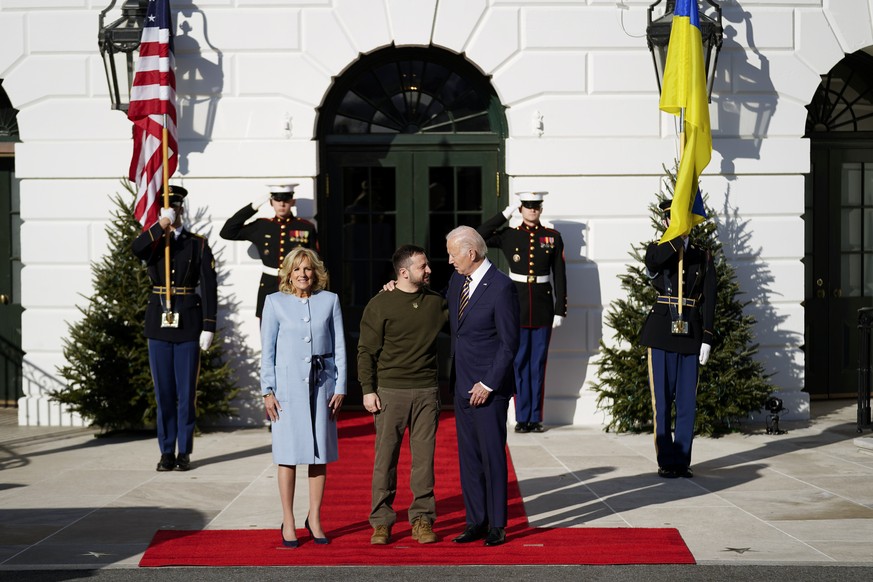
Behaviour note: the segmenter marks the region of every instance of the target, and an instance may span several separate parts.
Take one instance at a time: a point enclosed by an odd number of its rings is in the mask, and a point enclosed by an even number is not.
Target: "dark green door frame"
[[[0,231],[0,406],[7,407],[16,406],[18,398],[22,397],[22,368],[24,353],[21,349],[21,315],[23,310],[17,288],[19,284],[17,275],[20,264],[18,247],[19,219],[18,209],[13,198],[14,158],[7,156],[0,156],[0,218],[3,222],[3,227]]]

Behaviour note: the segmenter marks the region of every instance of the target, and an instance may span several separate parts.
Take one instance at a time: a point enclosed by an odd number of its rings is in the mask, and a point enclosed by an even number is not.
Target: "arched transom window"
[[[342,76],[342,87],[329,130],[330,134],[432,134],[493,133],[494,129],[489,111],[491,93],[481,82],[483,75],[462,58],[447,53],[436,59],[434,50],[415,48],[388,49],[364,59]]]

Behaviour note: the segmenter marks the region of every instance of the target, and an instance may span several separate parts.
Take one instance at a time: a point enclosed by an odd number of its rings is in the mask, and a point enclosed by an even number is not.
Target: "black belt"
[[[170,287],[171,294],[176,295],[187,295],[196,293],[196,287]],[[167,291],[167,287],[163,286],[153,286],[152,293],[159,294],[165,294]]]
[[[672,296],[665,296],[661,295],[657,297],[657,303],[670,305],[677,306],[679,305],[679,298]],[[688,307],[692,307],[692,308],[696,306],[697,300],[689,298],[682,298],[682,305]]]

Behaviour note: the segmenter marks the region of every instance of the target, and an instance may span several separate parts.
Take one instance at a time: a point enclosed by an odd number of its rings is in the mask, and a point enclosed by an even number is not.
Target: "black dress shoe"
[[[454,537],[453,542],[458,543],[470,543],[485,538],[488,531],[486,526],[468,526],[460,536]]]
[[[305,520],[305,528],[309,533],[315,543],[321,545],[326,545],[330,543],[330,539],[326,537],[316,537],[312,529],[309,524],[308,515]]]
[[[524,422],[520,422],[515,425],[514,431],[517,433],[526,433],[530,432],[529,425],[529,424]]]
[[[490,529],[484,543],[485,546],[495,546],[503,544],[505,541],[505,529],[496,527]]]
[[[187,471],[191,469],[190,462],[190,454],[180,454],[176,459],[175,465],[175,469],[179,471]]]
[[[693,471],[688,467],[679,468],[675,469],[675,472],[678,477],[685,478],[693,478]]]
[[[544,432],[544,428],[542,424],[538,422],[534,422],[536,423],[528,423],[528,431],[531,432],[540,433]]]
[[[156,470],[160,472],[168,471],[172,471],[174,469],[176,460],[174,454],[170,453],[171,454],[162,454],[160,460],[157,465]]]
[[[297,548],[299,545],[299,541],[295,539],[296,540],[286,540],[284,537],[284,522],[280,526],[280,534],[282,539],[282,543],[284,547],[291,548]]]
[[[679,476],[673,469],[664,467],[658,467],[658,476],[664,478],[673,479]]]

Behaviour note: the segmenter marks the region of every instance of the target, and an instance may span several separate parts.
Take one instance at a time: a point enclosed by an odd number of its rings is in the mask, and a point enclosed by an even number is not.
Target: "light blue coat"
[[[322,464],[338,460],[336,420],[331,420],[328,405],[334,394],[346,395],[346,352],[342,317],[338,295],[327,291],[319,291],[307,299],[279,292],[267,296],[261,320],[262,355],[261,360],[261,385],[263,395],[273,390],[281,408],[278,420],[272,424],[272,449],[274,462],[281,465]],[[318,374],[316,391],[311,410],[309,385],[313,356],[324,356],[325,369]]]

